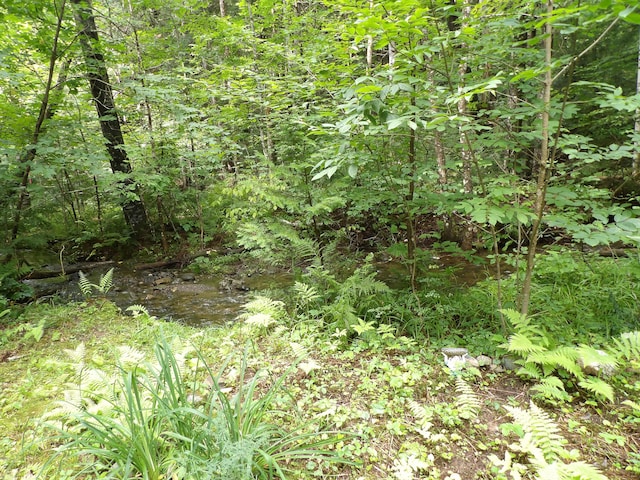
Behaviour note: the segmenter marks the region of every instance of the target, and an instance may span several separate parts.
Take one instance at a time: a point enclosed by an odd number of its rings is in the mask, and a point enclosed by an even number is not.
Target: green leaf
[[[521,353],[542,352],[546,350],[543,346],[532,342],[530,338],[525,335],[521,333],[514,333],[509,338],[508,347],[508,351],[516,353]]]
[[[339,166],[337,165],[333,165],[333,166],[326,168],[318,173],[312,177],[312,181],[318,180],[319,179],[325,176],[330,179],[335,173],[338,170]]]
[[[613,387],[608,383],[600,378],[594,377],[588,377],[583,380],[579,382],[579,386],[593,393],[598,397],[605,399],[611,402],[615,401],[614,400],[614,394]]]
[[[619,13],[619,17],[627,22],[635,24],[640,25],[640,12],[636,11],[638,5],[633,5],[628,7]]]

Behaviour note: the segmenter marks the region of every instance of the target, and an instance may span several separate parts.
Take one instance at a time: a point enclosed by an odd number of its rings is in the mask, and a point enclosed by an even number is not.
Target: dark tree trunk
[[[71,0],[75,7],[74,16],[79,34],[79,38],[85,59],[85,63],[92,96],[96,107],[102,132],[110,158],[110,165],[113,172],[118,173],[130,174],[132,169],[127,154],[120,123],[116,110],[111,86],[103,55],[98,48],[99,37],[92,9],[91,0]],[[123,192],[122,206],[125,219],[135,238],[140,239],[146,238],[150,231],[147,214],[143,204],[140,199],[133,200],[128,198],[126,192]],[[123,182],[122,189],[138,193],[138,187],[131,178],[127,177]]]

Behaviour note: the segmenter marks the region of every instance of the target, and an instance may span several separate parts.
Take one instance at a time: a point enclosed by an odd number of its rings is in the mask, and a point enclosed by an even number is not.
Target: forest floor
[[[320,332],[315,325],[251,327],[241,320],[221,327],[194,328],[141,315],[137,317],[122,314],[111,302],[100,300],[63,306],[41,305],[27,309],[18,327],[0,329],[0,470],[0,480],[34,478],[56,446],[41,428],[43,414],[59,405],[73,376],[67,354],[82,343],[86,348],[86,364],[116,370],[116,347],[125,345],[149,354],[159,335],[171,339],[174,347],[194,344],[215,371],[227,362],[221,377],[232,389],[238,380],[234,368],[247,351],[247,372],[268,371],[260,387],[264,389],[271,379],[290,371],[282,387],[285,394],[276,396],[271,421],[280,422],[285,429],[310,424],[320,430],[348,432],[344,439],[330,447],[355,465],[328,464],[311,460],[292,465],[298,471],[289,478],[396,479],[426,478],[456,480],[512,478],[535,478],[541,467],[537,466],[522,421],[515,421],[510,411],[533,412],[529,387],[511,372],[500,373],[471,369],[453,374],[445,365],[439,352],[405,337],[388,336],[368,341],[345,342],[343,338]],[[631,414],[620,393],[612,405],[579,398],[570,403],[547,404],[536,401],[562,438],[554,437],[559,446],[557,458],[543,460],[552,468],[584,461],[612,479],[634,479],[640,474],[640,420]],[[626,378],[630,383],[639,381],[639,372],[628,372]]]

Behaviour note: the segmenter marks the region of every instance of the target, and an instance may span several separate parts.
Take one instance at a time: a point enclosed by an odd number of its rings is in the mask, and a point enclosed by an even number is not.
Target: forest
[[[635,479],[640,470],[640,3],[614,0],[3,0],[0,9],[0,426],[0,480],[35,479],[388,479],[406,480]]]

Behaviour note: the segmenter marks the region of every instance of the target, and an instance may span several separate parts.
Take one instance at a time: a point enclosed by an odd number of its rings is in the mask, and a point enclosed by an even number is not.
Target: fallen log
[[[181,264],[183,260],[173,259],[172,260],[152,262],[153,263],[139,264],[135,265],[134,269],[137,271],[144,270],[162,269],[176,266]]]
[[[168,260],[153,262],[151,263],[139,264],[134,267],[136,271],[144,270],[148,270],[169,268],[178,266],[183,267],[187,265],[191,262],[197,258],[205,256],[209,256],[214,252],[211,250],[205,250],[197,252],[191,255],[187,255],[172,259]]]
[[[104,261],[100,262],[87,262],[70,265],[63,268],[59,266],[39,270],[35,270],[21,277],[21,280],[32,279],[30,280],[50,278],[76,273],[82,270],[83,271],[89,270],[113,264],[116,261]]]

